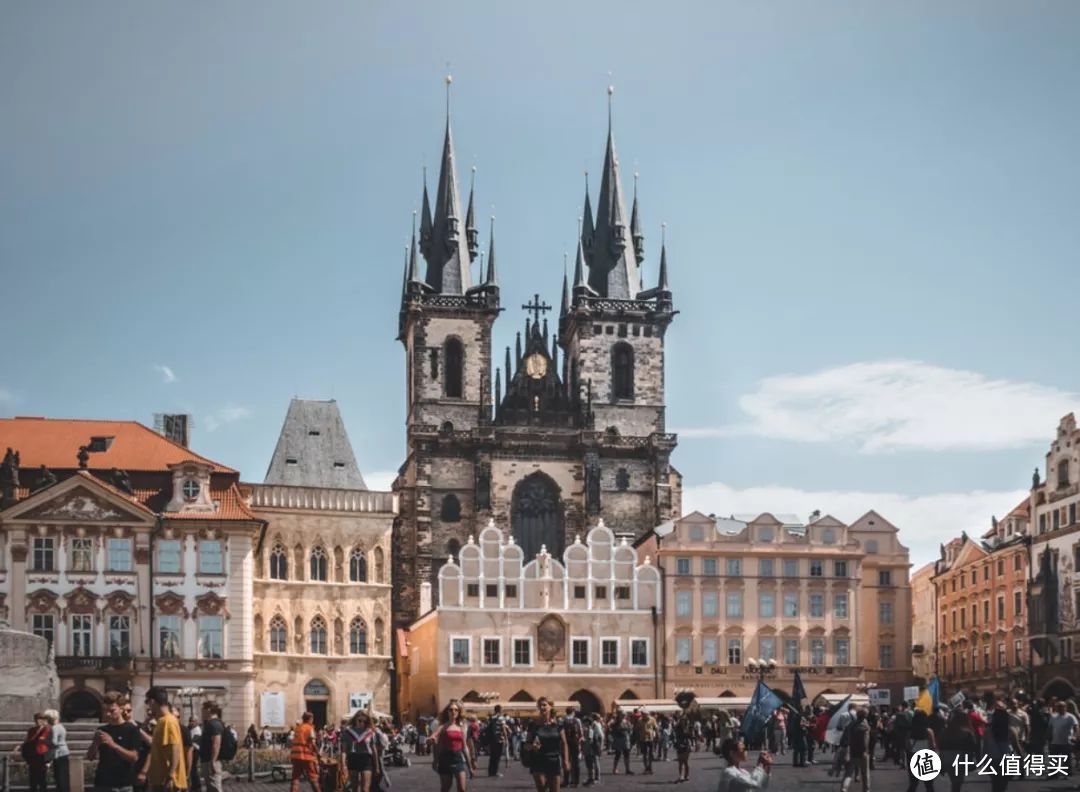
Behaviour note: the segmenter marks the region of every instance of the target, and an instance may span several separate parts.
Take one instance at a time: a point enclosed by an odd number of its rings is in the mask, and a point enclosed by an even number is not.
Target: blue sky
[[[462,178],[475,163],[481,216],[495,214],[505,313],[496,326],[500,348],[522,323],[519,305],[535,291],[555,303],[582,200],[582,171],[602,165],[608,82],[615,84],[615,139],[625,175],[639,170],[650,283],[656,278],[660,222],[667,222],[671,279],[679,315],[668,336],[668,421],[683,436],[674,463],[685,475],[687,506],[717,512],[822,510],[850,520],[872,505],[900,526],[916,562],[928,561],[946,536],[986,527],[1021,498],[1062,414],[1080,405],[1073,301],[1080,283],[1080,165],[1075,150],[1080,134],[1080,5],[984,2],[947,3],[456,3],[11,3],[0,5],[0,245],[2,320],[9,346],[0,375],[0,414],[152,419],[154,411],[192,411],[196,449],[262,479],[290,396],[339,399],[363,471],[380,484],[403,459],[403,353],[394,337],[403,248],[420,195],[421,166],[439,161],[447,61],[454,76],[454,130]]]

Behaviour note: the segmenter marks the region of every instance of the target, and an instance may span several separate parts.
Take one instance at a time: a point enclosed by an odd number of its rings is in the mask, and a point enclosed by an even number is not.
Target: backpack
[[[230,761],[234,759],[237,753],[238,745],[237,735],[234,730],[230,727],[223,726],[223,731],[218,756],[219,761]]]

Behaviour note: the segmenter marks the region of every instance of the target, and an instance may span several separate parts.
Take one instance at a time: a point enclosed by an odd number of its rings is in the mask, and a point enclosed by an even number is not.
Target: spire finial
[[[666,228],[667,224],[666,221],[661,223],[662,237],[662,245],[666,244]]]
[[[615,89],[613,84],[609,84],[607,89],[608,99],[608,110],[609,132],[610,133],[612,127],[613,107],[613,96]],[[611,73],[609,71],[609,78],[611,77]]]
[[[447,123],[449,123],[451,111],[451,87],[453,80],[452,74],[449,73],[449,62],[447,62],[447,66],[448,72],[445,78],[446,92],[446,109]]]

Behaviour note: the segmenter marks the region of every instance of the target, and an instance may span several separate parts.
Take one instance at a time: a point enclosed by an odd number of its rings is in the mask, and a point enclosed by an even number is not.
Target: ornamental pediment
[[[144,518],[118,506],[91,492],[88,487],[79,486],[71,490],[63,493],[20,515],[19,519],[30,520],[76,522],[143,522]]]

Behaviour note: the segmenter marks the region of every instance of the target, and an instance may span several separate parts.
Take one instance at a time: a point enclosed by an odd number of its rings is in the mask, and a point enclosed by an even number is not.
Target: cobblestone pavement
[[[610,775],[611,763],[610,756],[603,763],[605,773],[596,789],[623,792],[638,790],[677,789],[681,792],[715,792],[721,763],[719,759],[702,751],[691,756],[691,782],[684,784],[675,784],[676,762],[655,762],[653,775],[643,775],[640,759],[632,762],[633,775]],[[789,754],[774,765],[769,792],[787,792],[799,789],[803,792],[840,792],[839,780],[827,774],[828,766],[821,764],[806,768],[795,768],[783,762],[791,760]],[[481,757],[480,773],[469,781],[469,792],[506,792],[535,789],[531,778],[518,762],[511,762],[500,779],[486,776],[486,757]],[[411,792],[415,790],[439,790],[439,777],[432,771],[429,759],[411,757],[414,764],[409,768],[390,768],[393,792]],[[1080,775],[1069,778],[1012,779],[1008,788],[1012,792],[1057,792],[1080,789]],[[908,775],[890,763],[887,767],[880,764],[871,774],[870,792],[906,792]],[[237,780],[227,783],[225,792],[288,792],[288,782],[249,782]],[[965,782],[964,788],[973,792],[990,792],[989,778],[976,776]],[[949,779],[943,775],[933,782],[934,792],[949,792]],[[857,782],[851,786],[852,792],[861,792],[861,785]],[[302,792],[310,792],[305,782],[301,787]],[[921,783],[918,791],[927,792]]]

